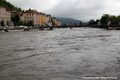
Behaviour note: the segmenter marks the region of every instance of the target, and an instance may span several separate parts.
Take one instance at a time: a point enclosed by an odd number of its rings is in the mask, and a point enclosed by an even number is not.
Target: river
[[[86,80],[82,77],[117,77],[117,79],[120,75],[120,31],[114,30],[108,31],[103,29],[87,28],[76,28],[70,29],[67,28],[63,29],[55,29],[51,31],[46,31],[32,30],[27,32],[19,31],[9,31],[8,33],[2,32],[0,32],[0,80]]]

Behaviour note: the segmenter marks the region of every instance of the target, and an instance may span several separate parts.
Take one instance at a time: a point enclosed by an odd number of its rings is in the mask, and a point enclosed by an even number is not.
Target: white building
[[[33,25],[36,26],[40,25],[39,20],[39,13],[35,10],[28,9],[30,10],[26,10],[25,13],[24,11],[21,17],[21,21],[25,22],[26,23],[30,21],[33,21]]]

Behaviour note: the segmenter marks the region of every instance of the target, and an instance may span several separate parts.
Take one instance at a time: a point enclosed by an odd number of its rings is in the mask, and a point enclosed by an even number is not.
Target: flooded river
[[[0,33],[0,80],[86,80],[82,77],[120,77],[120,31],[109,31],[101,29],[87,28],[76,28],[70,29],[64,28],[66,29],[55,29],[52,31],[40,31],[36,30],[36,31],[33,30],[28,32],[18,31],[11,31],[7,33],[1,32]]]

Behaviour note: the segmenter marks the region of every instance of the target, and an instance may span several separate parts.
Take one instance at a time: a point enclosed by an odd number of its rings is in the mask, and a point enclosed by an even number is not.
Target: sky
[[[32,8],[30,9],[35,9],[41,12],[48,13],[46,14],[51,14],[53,16],[57,17],[72,18],[80,20],[87,21],[91,19],[99,19],[103,14],[120,15],[120,0],[5,0],[11,2],[13,4],[18,7],[22,7],[21,8],[26,10],[27,9]]]

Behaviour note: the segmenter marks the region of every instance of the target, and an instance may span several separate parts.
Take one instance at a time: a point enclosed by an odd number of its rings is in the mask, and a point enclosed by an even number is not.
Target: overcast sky
[[[120,0],[6,0],[8,1],[15,5],[16,6],[20,7],[24,9],[30,9],[28,8],[36,9],[36,10],[50,14],[53,16],[64,17],[77,19],[87,21],[85,20],[93,19],[97,19],[104,14],[109,13],[107,14],[118,15],[120,14]]]

